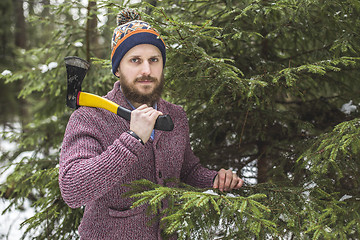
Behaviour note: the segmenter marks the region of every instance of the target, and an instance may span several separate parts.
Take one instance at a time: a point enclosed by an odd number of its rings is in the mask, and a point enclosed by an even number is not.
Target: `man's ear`
[[[115,75],[116,76],[119,78],[120,78],[120,74],[118,70],[117,72],[116,70]]]

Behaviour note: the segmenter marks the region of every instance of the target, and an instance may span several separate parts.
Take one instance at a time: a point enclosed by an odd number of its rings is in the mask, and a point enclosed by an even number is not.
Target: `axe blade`
[[[68,107],[75,109],[79,107],[77,102],[77,98],[78,94],[81,90],[81,86],[83,79],[84,79],[87,72],[90,67],[90,64],[86,61],[78,57],[74,56],[69,56],[64,58],[67,72],[67,96],[66,103]]]

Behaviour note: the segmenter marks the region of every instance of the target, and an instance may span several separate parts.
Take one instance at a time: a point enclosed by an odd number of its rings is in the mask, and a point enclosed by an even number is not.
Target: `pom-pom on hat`
[[[146,22],[142,21],[139,13],[134,10],[130,9],[123,9],[117,16],[117,22],[118,26],[114,29],[114,33],[112,39],[112,50],[111,54],[112,66],[112,71],[115,76],[115,72],[116,73],[121,60],[126,53],[133,47],[137,45],[144,44],[151,44],[157,47],[160,51],[162,55],[164,66],[166,59],[166,55],[165,44],[159,33]]]

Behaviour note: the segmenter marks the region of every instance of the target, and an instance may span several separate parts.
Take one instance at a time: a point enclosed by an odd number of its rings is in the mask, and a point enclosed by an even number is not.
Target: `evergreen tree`
[[[10,0],[5,0],[0,2],[0,12],[1,16],[0,23],[0,64],[0,75],[6,75],[11,74],[14,65],[15,51],[15,44],[13,32],[10,30],[16,26],[13,24],[14,20],[13,16],[14,10],[13,2]],[[15,94],[18,90],[17,84],[6,84],[1,79],[0,84],[0,110],[1,108],[0,124],[5,126],[9,122],[13,121],[16,116],[16,113],[19,112],[19,107],[17,103],[16,94]]]
[[[160,215],[167,233],[178,232],[181,239],[238,239],[275,237],[293,239],[356,239],[360,235],[359,132],[359,113],[356,109],[359,99],[360,22],[358,18],[360,7],[359,1],[256,0],[250,1],[220,0],[214,1],[192,0],[165,0],[144,2],[134,6],[144,10],[143,18],[158,29],[167,44],[166,89],[163,97],[184,107],[188,114],[193,149],[205,165],[215,169],[232,167],[247,181],[247,186],[230,194],[191,188],[180,184],[179,188],[169,188],[145,181],[132,183],[133,190],[127,194],[137,200],[133,205],[149,204],[151,211],[158,211],[161,201],[167,200],[169,207]],[[107,42],[116,23],[109,22],[95,31],[88,31],[86,22],[103,10],[112,18],[124,5],[114,1],[96,1],[96,9],[91,0],[88,7],[76,2],[48,6],[50,14],[45,16],[31,15],[32,21],[51,24],[52,32],[44,35],[48,37],[46,43],[32,47],[22,55],[21,65],[13,75],[2,76],[8,83],[24,79],[20,97],[30,100],[33,121],[20,133],[11,135],[20,146],[16,152],[3,153],[0,159],[11,163],[21,152],[32,151],[33,155],[17,161],[15,170],[1,186],[1,192],[11,199],[13,205],[20,207],[25,198],[31,198],[38,214],[24,223],[29,231],[34,228],[43,229],[35,236],[39,239],[63,239],[76,238],[76,230],[82,215],[81,209],[73,210],[68,208],[61,199],[57,181],[58,152],[68,118],[72,111],[65,107],[66,80],[65,69],[61,66],[64,56],[75,55],[92,60],[92,67],[83,84],[83,90],[104,95],[116,79],[110,73],[109,48],[99,48],[98,44],[88,40],[103,37]],[[46,64],[48,71],[40,70],[38,64]],[[57,67],[49,70],[52,61],[58,63]],[[86,34],[95,34],[92,39]]]

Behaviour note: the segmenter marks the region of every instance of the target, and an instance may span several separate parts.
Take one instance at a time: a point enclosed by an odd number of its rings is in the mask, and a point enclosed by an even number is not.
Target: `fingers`
[[[221,169],[218,173],[218,174],[215,178],[213,186],[213,188],[217,188],[221,191],[229,191],[234,189],[238,189],[243,185],[244,181],[239,177],[238,177],[236,173],[234,173],[230,170]]]
[[[142,112],[143,116],[145,121],[144,122],[146,125],[146,121],[151,127],[152,130],[153,128],[156,120],[159,115],[162,115],[162,113],[151,107],[148,107],[142,110]]]
[[[230,185],[229,189],[231,189],[229,190],[235,189],[239,182],[239,179],[235,173],[233,173],[232,179]]]
[[[134,132],[142,139],[144,143],[146,143],[150,137],[155,124],[155,122],[158,116],[163,114],[152,107],[148,107],[145,103],[139,107],[131,112],[130,129]]]
[[[243,181],[239,176],[238,178],[238,182],[233,189],[238,189],[242,187],[244,183],[244,179]]]
[[[233,180],[233,178],[232,180],[233,174],[231,170],[225,170],[225,175],[222,182],[221,180],[220,183],[220,189],[225,190],[223,191],[228,191],[231,189],[229,189],[231,184]],[[222,179],[221,177],[220,179]]]

